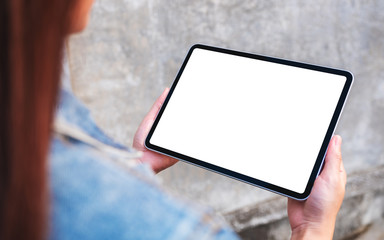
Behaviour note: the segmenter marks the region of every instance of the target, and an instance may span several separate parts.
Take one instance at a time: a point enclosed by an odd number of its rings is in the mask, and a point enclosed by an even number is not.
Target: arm
[[[288,216],[292,231],[291,239],[332,239],[335,226],[336,218],[338,212],[340,208],[344,197],[346,181],[346,174],[342,160],[341,149],[341,137],[336,135],[332,139],[329,145],[324,167],[321,173],[316,180],[311,194],[307,200],[303,201],[297,201],[292,199],[288,199]]]
[[[141,160],[141,162],[149,164],[152,167],[153,171],[157,173],[175,164],[177,160],[173,158],[151,151],[145,148],[144,143],[147,136],[149,132],[151,127],[153,124],[157,114],[161,107],[169,91],[168,87],[156,101],[150,110],[141,123],[135,135],[133,143],[133,147],[143,153]]]

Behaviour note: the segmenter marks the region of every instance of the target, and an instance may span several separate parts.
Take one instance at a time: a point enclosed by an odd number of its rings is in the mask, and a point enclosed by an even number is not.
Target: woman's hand
[[[342,160],[341,149],[342,138],[336,135],[332,139],[329,145],[327,154],[325,160],[324,167],[321,173],[316,180],[310,196],[307,200],[303,201],[288,199],[288,216],[292,231],[292,239],[332,239],[335,225],[336,217],[342,203],[344,197],[346,182],[346,174]]]
[[[173,158],[151,151],[145,148],[144,143],[146,138],[159,110],[161,107],[169,91],[168,87],[156,101],[150,110],[141,123],[134,137],[133,143],[133,147],[140,151],[144,153],[141,158],[141,162],[149,164],[152,168],[155,173],[157,173],[175,164],[177,160]]]

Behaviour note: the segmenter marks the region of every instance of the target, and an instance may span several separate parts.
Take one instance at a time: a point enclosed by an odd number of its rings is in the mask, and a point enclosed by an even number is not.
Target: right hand
[[[332,239],[337,215],[342,203],[345,194],[346,178],[346,174],[342,160],[341,149],[342,138],[336,135],[332,139],[328,147],[323,170],[317,178],[314,184],[311,194],[307,200],[303,201],[288,199],[288,216],[292,231],[292,239]]]

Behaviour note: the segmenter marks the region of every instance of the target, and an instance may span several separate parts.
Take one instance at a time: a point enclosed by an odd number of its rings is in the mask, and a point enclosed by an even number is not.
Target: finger
[[[163,104],[169,92],[169,88],[166,88],[161,95],[156,101],[151,108],[146,117],[149,121],[150,120],[154,121],[158,112]]]
[[[346,184],[347,180],[347,176],[346,171],[344,167],[343,161],[341,161],[340,170],[340,174],[341,172],[342,176],[344,187]]]
[[[340,136],[336,135],[332,138],[332,139],[328,147],[327,156],[326,154],[324,169],[323,168],[323,173],[329,175],[327,174],[333,175],[336,173],[340,172],[341,168],[342,170],[342,165],[341,144],[342,140]]]
[[[144,118],[136,132],[135,135],[133,143],[133,147],[139,150],[143,150],[144,148],[143,144],[146,136],[150,130],[150,129],[159,110],[164,102],[169,90],[167,87],[163,92],[162,94],[156,101],[153,105],[150,110]]]

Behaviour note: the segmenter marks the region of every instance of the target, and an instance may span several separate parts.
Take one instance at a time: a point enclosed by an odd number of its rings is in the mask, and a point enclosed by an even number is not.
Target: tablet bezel
[[[206,169],[261,188],[298,200],[305,200],[309,196],[315,180],[321,169],[326,153],[329,142],[332,137],[350,90],[353,80],[353,76],[350,72],[343,70],[326,67],[305,63],[254,54],[242,52],[210,46],[200,44],[196,44],[191,47],[178,73],[162,106],[153,124],[145,141],[145,146],[150,150],[169,156],[176,158],[180,160]],[[307,69],[317,71],[334,74],[346,77],[346,81],[341,94],[326,134],[321,147],[317,156],[317,158],[304,192],[300,193],[265,182],[258,179],[235,172],[188,156],[151,144],[150,140],[170,99],[185,68],[192,54],[195,49],[201,49],[239,56],[254,59],[280,64]]]

